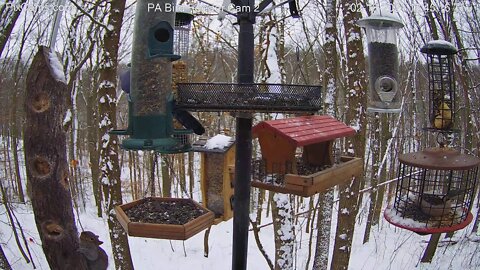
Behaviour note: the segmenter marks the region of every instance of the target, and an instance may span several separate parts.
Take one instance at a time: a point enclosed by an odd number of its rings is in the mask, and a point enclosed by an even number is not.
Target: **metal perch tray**
[[[176,99],[176,105],[180,108],[192,111],[230,111],[263,112],[314,112],[320,110],[322,102],[320,86],[298,85],[272,84],[240,84],[218,83],[183,83],[178,85],[178,91]]]

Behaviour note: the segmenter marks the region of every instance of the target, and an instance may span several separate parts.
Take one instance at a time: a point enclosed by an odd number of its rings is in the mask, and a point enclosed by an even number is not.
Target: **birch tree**
[[[323,85],[325,90],[324,111],[326,114],[336,116],[336,101],[338,62],[337,44],[336,40],[338,33],[336,24],[337,20],[337,0],[327,0],[325,9],[327,21],[325,29],[325,42],[324,46],[325,54],[325,67],[323,79]],[[328,269],[328,260],[331,226],[332,211],[334,194],[333,189],[319,193],[320,207],[318,210],[317,229],[317,237],[313,269]]]
[[[99,70],[100,84],[98,92],[99,104],[99,128],[101,141],[100,142],[100,172],[101,182],[103,186],[103,199],[108,220],[108,224],[113,255],[116,269],[133,269],[127,234],[115,217],[114,208],[116,206],[122,204],[122,198],[120,174],[121,174],[119,163],[118,154],[119,149],[117,136],[113,136],[109,135],[109,131],[116,128],[116,111],[117,107],[116,90],[117,81],[116,77],[117,71],[120,35],[125,7],[125,0],[113,0],[108,2],[108,20],[101,46],[103,52]]]

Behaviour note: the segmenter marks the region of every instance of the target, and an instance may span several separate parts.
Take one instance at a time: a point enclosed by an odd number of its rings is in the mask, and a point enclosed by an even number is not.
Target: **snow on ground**
[[[354,237],[352,257],[349,268],[353,270],[414,269],[433,269],[437,270],[458,269],[480,269],[480,236],[470,235],[472,224],[463,230],[456,233],[453,243],[449,244],[442,239],[439,247],[431,264],[421,264],[420,260],[430,236],[421,236],[414,233],[394,227],[383,219],[378,226],[372,228],[372,234],[368,243],[362,244],[366,212],[369,204],[364,203],[360,212]],[[212,227],[209,240],[209,258],[204,257],[204,231],[186,241],[175,241],[129,237],[130,246],[135,269],[146,270],[154,269],[171,270],[222,270],[231,269],[232,241],[232,219]],[[25,205],[14,203],[12,207],[25,233],[37,269],[50,269],[44,257],[30,205]],[[97,217],[93,197],[90,193],[85,209],[76,213],[78,230],[92,230],[105,242],[102,246],[109,255],[111,263],[109,269],[114,269],[106,219]],[[0,242],[14,270],[33,269],[32,264],[27,264],[20,254],[7,218],[4,206],[0,204]],[[295,269],[306,269],[306,265],[310,235],[305,232],[306,221],[300,218],[295,227],[296,242]],[[250,232],[249,239],[248,270],[268,270],[268,266],[258,249],[252,232]],[[261,241],[272,261],[274,254],[273,226],[262,227],[260,234]],[[193,199],[201,198],[199,184],[197,180]],[[129,174],[128,168],[122,167],[122,180],[127,181]],[[262,216],[262,224],[271,223],[271,218]],[[196,155],[195,167],[198,174],[199,161]],[[124,201],[131,201],[127,192],[124,196]],[[336,228],[336,217],[332,222],[332,228]],[[308,207],[308,201],[304,199],[303,207]],[[334,236],[332,234],[330,247],[332,250]],[[315,244],[316,230],[311,241]],[[82,168],[84,176],[89,168]],[[304,212],[306,208],[300,208],[298,212]],[[173,195],[181,196],[177,191]],[[479,209],[475,209],[471,212],[476,213]],[[251,210],[253,218],[255,212]]]
[[[373,227],[371,241],[364,245],[361,244],[364,226],[363,222],[358,226],[355,235],[350,269],[480,269],[480,256],[476,255],[480,250],[479,242],[470,241],[467,237],[470,227],[458,233],[453,239],[459,243],[448,245],[441,243],[431,264],[421,264],[420,259],[426,246],[429,236],[420,236],[414,233],[394,227],[383,220],[379,227]],[[129,239],[134,264],[136,269],[155,269],[170,270],[193,269],[220,270],[231,269],[232,239],[232,220],[212,227],[209,240],[209,258],[204,257],[203,243],[204,233],[200,233],[185,242],[131,237]],[[14,203],[15,212],[22,225],[27,237],[32,239],[29,243],[37,269],[49,269],[42,252],[38,235],[30,207]],[[22,258],[15,243],[11,230],[8,225],[3,205],[0,209],[0,240],[10,262],[15,270],[33,269],[32,264],[26,264]],[[104,243],[103,247],[109,254],[111,262],[113,260],[110,253],[111,247],[109,239],[106,220],[96,217],[94,205],[89,204],[86,211],[81,213],[79,218],[84,230],[94,231]],[[248,269],[268,269],[267,265],[257,248],[252,233],[250,233],[249,244]],[[297,228],[297,241],[301,245],[296,256],[296,269],[305,269],[309,235]],[[271,225],[261,229],[261,240],[270,256],[274,255],[273,229]],[[262,223],[268,223],[272,219],[264,218]],[[108,269],[114,269],[112,263]]]

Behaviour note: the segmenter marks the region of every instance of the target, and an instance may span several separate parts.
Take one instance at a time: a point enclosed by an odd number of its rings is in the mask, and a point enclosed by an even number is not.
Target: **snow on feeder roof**
[[[424,53],[428,54],[445,55],[452,55],[457,53],[458,51],[456,47],[451,43],[445,40],[433,40],[429,42],[425,45],[425,46],[421,48],[421,52]]]
[[[200,178],[202,198],[202,204],[215,214],[214,224],[218,224],[219,222],[228,220],[233,217],[234,176],[233,171],[235,167],[235,140],[231,137],[219,134],[211,138],[202,137],[192,145],[193,151],[200,152]]]
[[[402,28],[404,25],[400,19],[396,16],[391,13],[386,13],[386,15],[374,15],[358,20],[357,24],[362,27],[369,28],[376,28],[380,29],[391,28]]]
[[[480,162],[479,158],[463,154],[450,148],[431,148],[420,152],[404,154],[399,156],[400,165],[399,174],[395,197],[393,205],[388,206],[384,213],[386,220],[396,226],[422,234],[450,232],[464,228],[471,222],[472,218],[470,211],[474,198],[478,169]]]

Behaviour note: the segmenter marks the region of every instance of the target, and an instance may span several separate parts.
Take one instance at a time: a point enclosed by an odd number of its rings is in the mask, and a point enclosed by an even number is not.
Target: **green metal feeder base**
[[[185,144],[181,143],[181,141],[174,138],[147,139],[139,139],[129,138],[122,141],[121,148],[127,150],[153,150],[160,153],[171,154],[176,153],[189,152],[192,148],[190,144]]]

